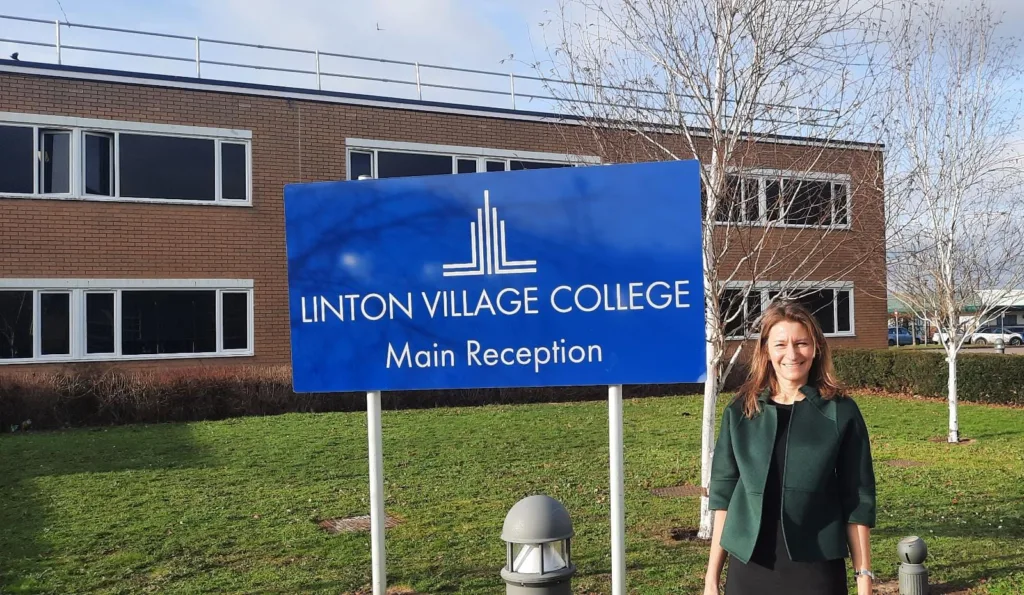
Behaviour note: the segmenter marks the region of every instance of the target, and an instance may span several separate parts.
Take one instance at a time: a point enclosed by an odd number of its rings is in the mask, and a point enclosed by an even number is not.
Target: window
[[[33,128],[28,127],[0,125],[0,192],[27,194],[33,193],[34,188],[34,151]]]
[[[224,200],[245,200],[248,195],[247,188],[247,177],[246,148],[244,144],[222,142],[221,147],[221,195]]]
[[[0,290],[0,361],[6,360],[31,358],[33,354],[33,293],[29,291],[12,291]]]
[[[349,155],[350,164],[348,170],[350,180],[357,180],[362,176],[373,176],[372,171],[372,153],[352,151]]]
[[[115,354],[115,312],[114,307],[115,293],[86,293],[86,354]]]
[[[114,144],[113,135],[108,134],[84,133],[85,175],[84,186],[86,194],[102,196],[114,196],[113,182],[114,178]]]
[[[135,134],[121,134],[119,155],[120,187],[121,197],[152,198],[215,201],[215,167],[214,158],[215,142],[211,139],[203,139]]]
[[[726,179],[726,194],[718,203],[717,208],[716,221],[723,222],[753,222],[759,220],[759,186],[757,180],[745,179],[730,174]],[[702,194],[702,201],[706,199]]]
[[[385,178],[448,174],[452,174],[452,157],[448,155],[425,154],[384,151],[377,151],[377,178]]]
[[[223,292],[222,297],[222,326],[223,350],[243,350],[248,348],[248,295],[240,292]]]
[[[0,113],[0,194],[21,197],[245,205],[251,204],[250,144],[244,131],[227,131],[203,128],[36,115]],[[24,123],[5,122],[4,118]]]
[[[726,289],[723,293],[720,308],[725,335],[729,337],[736,337],[755,332],[761,315],[762,307],[762,296],[760,291],[754,290],[748,292],[743,289]]]
[[[350,146],[347,152],[347,180],[358,180],[360,176],[368,176],[381,179],[386,178],[485,172],[496,172],[571,167],[576,165],[575,160],[584,163],[600,162],[595,158],[574,157],[543,153],[520,153],[495,149],[488,149],[380,141],[361,139],[346,139]]]
[[[126,355],[198,353],[216,352],[216,291],[166,290],[127,290],[122,292],[121,320],[122,324],[122,353]]]
[[[744,338],[744,324],[747,330],[747,336],[757,336],[756,326],[762,313],[762,305],[781,298],[795,300],[807,307],[815,317],[826,336],[852,336],[854,332],[854,320],[852,288],[848,283],[840,283],[835,287],[816,287],[809,285],[805,287],[788,288],[783,292],[771,288],[771,283],[765,283],[762,287],[756,286],[752,289],[742,285],[727,288],[723,291],[721,308],[723,329],[728,338]],[[744,303],[742,296],[749,291],[748,296]],[[733,316],[741,309],[740,315]]]
[[[253,354],[252,335],[253,320],[251,281],[186,280],[182,281],[133,280],[119,281],[73,280],[40,280],[29,282],[35,288],[0,288],[0,363],[32,361],[85,361],[123,359],[150,359],[170,357],[209,357]]]
[[[534,161],[511,160],[509,162],[509,170],[514,171],[567,167],[571,165],[567,163],[542,162]]]
[[[716,221],[723,223],[771,223],[788,226],[813,227],[849,226],[849,183],[836,181],[837,175],[825,174],[805,174],[798,176],[752,170],[738,175],[728,174],[726,195],[718,204]]]
[[[60,293],[40,293],[41,356],[57,355],[69,355],[71,342],[70,293],[62,292]]]
[[[42,131],[40,135],[41,159],[42,163],[39,169],[41,176],[40,186],[42,194],[70,194],[71,172],[71,133],[67,131]]]

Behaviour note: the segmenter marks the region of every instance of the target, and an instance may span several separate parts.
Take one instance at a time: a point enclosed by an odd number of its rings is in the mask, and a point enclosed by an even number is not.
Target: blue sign
[[[322,392],[700,382],[706,375],[699,174],[697,161],[665,162],[288,185],[285,200],[293,380],[296,392]]]

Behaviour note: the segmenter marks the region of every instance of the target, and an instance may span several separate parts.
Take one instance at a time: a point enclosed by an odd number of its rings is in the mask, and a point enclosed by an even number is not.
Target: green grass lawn
[[[360,590],[370,582],[369,533],[328,535],[314,523],[318,519],[368,514],[365,414],[291,415],[201,423],[0,435],[0,593],[342,593]],[[387,533],[389,582],[425,593],[500,593],[504,546],[498,537],[506,510],[521,497],[541,491],[561,500],[573,515],[577,533],[572,552],[580,569],[573,586],[577,593],[608,593],[610,565],[606,403],[586,403],[384,412],[385,486],[388,513],[404,521]],[[976,443],[954,446],[927,440],[944,432],[947,414],[943,403],[865,397],[858,399],[871,429],[879,488],[879,524],[873,537],[874,568],[885,579],[896,572],[895,544],[903,535],[920,534],[928,542],[933,581],[993,594],[1024,593],[1024,410],[962,405],[961,430]],[[672,540],[670,529],[696,525],[698,499],[652,496],[650,489],[699,481],[700,398],[631,399],[625,403],[627,554],[629,592],[658,594],[699,592],[707,555],[704,544]],[[922,466],[898,467],[884,463],[898,458],[918,461]]]

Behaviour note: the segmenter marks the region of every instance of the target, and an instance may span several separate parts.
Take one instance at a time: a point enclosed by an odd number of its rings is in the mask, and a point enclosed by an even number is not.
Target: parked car
[[[979,328],[971,337],[971,342],[975,344],[982,345],[993,343],[998,339],[1001,338],[1005,344],[1018,346],[1024,343],[1024,335],[1017,333],[1011,332],[1006,328],[1001,329],[993,326]]]
[[[888,346],[901,345],[912,345],[914,342],[913,337],[908,329],[900,327],[901,328],[888,328]]]

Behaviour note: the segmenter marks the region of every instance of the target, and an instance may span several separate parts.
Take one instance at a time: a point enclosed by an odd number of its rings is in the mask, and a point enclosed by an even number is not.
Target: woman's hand
[[[857,595],[871,595],[873,591],[872,579],[868,576],[864,575],[859,575],[857,578]]]

